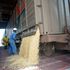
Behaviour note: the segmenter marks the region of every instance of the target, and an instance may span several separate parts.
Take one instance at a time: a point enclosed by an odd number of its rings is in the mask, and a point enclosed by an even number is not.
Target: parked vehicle
[[[44,47],[46,49],[44,50],[46,55],[50,55],[54,52],[55,48],[57,49],[70,50],[69,42],[68,38],[69,39],[70,34],[68,32],[69,29],[68,28],[70,24],[70,9],[69,4],[70,6],[70,1],[68,0],[22,0],[22,2],[19,1],[21,0],[18,0],[17,4],[13,12],[13,14],[9,22],[10,23],[11,23],[13,19],[13,24],[14,22],[13,26],[14,28],[14,25],[18,28],[17,34],[19,38],[20,36],[21,38],[25,36],[32,35],[30,34],[36,30],[36,27],[34,27],[38,24],[39,24],[40,30],[40,35],[41,33],[40,37],[41,37],[40,43],[44,45],[42,46],[41,44],[40,46],[43,51]],[[6,29],[9,27],[12,27],[12,24],[9,24],[8,25]],[[18,4],[19,8],[20,11],[19,11],[16,9]],[[13,17],[13,16],[15,16],[15,21]],[[16,12],[16,16],[15,14],[14,12]],[[15,23],[16,21],[16,25]]]

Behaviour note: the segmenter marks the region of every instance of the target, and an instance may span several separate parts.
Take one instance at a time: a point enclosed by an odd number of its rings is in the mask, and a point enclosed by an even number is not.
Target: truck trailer
[[[39,46],[40,51],[44,51],[45,55],[49,55],[48,56],[53,54],[55,51],[55,49],[70,50],[69,40],[70,36],[69,38],[70,33],[69,35],[70,18],[70,0],[18,0],[16,5],[13,11],[13,13],[6,28],[6,32],[8,36],[11,34],[13,28],[16,27],[17,27],[18,31],[17,32],[17,38],[21,38],[22,39],[24,37],[34,34],[36,31],[36,25],[38,25],[40,29],[40,48]],[[8,29],[10,29],[9,33],[8,30]]]

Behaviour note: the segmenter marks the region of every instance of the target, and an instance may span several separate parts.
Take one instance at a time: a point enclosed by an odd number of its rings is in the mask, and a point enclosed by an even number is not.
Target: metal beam
[[[0,12],[8,12],[12,10],[10,9],[2,9],[1,7]]]
[[[0,3],[0,6],[3,7],[13,7],[14,3],[12,4],[5,4],[7,3],[3,4],[5,3]]]
[[[5,4],[13,4],[14,2],[14,4],[18,1],[16,0],[0,0],[1,5],[2,3]]]

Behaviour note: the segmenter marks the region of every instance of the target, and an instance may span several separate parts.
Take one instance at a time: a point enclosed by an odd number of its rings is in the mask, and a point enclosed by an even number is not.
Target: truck
[[[70,33],[69,35],[70,18],[70,0],[18,0],[16,5],[13,11],[13,13],[6,28],[6,32],[8,36],[11,34],[13,27],[17,27],[18,31],[17,32],[17,38],[21,38],[22,40],[22,37],[28,36],[34,34],[34,33],[36,30],[36,25],[38,25],[40,29],[40,48],[39,46],[40,52],[44,51],[45,55],[49,56],[53,54],[55,51],[55,49],[70,50],[69,41],[69,37]],[[10,30],[8,33],[8,29]]]

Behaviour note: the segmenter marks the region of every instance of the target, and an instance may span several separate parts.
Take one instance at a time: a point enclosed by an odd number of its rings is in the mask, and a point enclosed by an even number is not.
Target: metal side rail
[[[41,38],[41,42],[47,42],[45,43],[51,42],[55,42],[64,43],[68,43],[67,37],[68,39],[68,34],[45,34],[47,35],[42,35]]]

